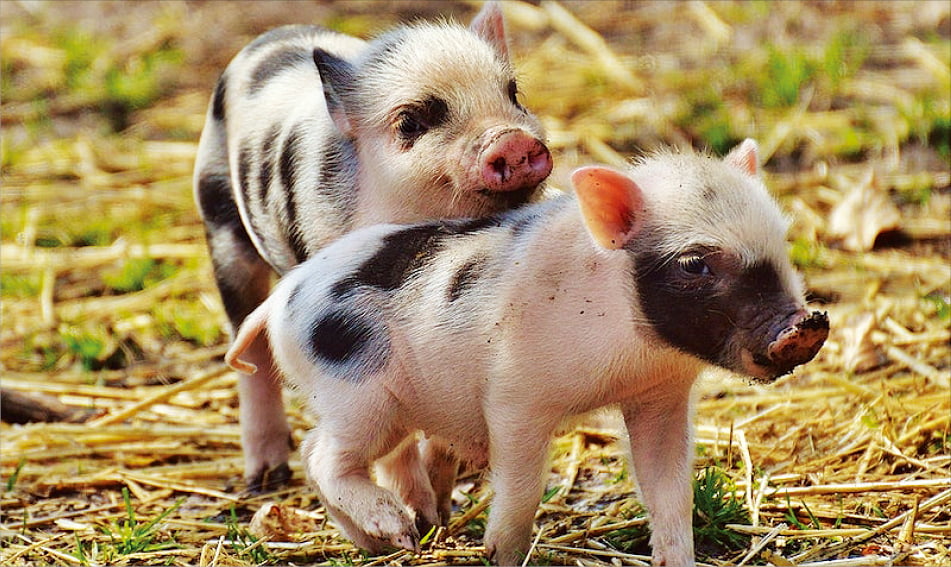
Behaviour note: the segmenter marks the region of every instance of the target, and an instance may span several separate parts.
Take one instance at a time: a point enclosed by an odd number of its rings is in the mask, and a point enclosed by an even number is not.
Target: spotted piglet
[[[229,320],[234,329],[268,296],[271,273],[281,274],[310,257],[329,242],[356,227],[382,222],[417,222],[425,219],[484,216],[532,201],[553,166],[538,120],[519,103],[499,3],[489,2],[467,28],[452,23],[419,23],[399,27],[369,42],[314,26],[281,27],[256,38],[233,59],[217,83],[200,141],[194,177],[196,198],[204,221],[216,279]],[[241,431],[245,458],[245,476],[252,491],[281,485],[291,472],[287,466],[290,433],[284,413],[279,382],[271,373],[270,353],[264,343],[253,345],[246,354],[262,371],[239,381]],[[438,450],[428,461],[440,461]],[[409,451],[403,458],[419,460]]]
[[[302,448],[306,471],[332,518],[356,544],[376,553],[390,546],[418,550],[419,533],[412,520],[417,507],[371,481],[369,468],[421,433],[450,445],[457,458],[490,468],[494,498],[484,542],[489,555],[499,565],[520,562],[529,546],[533,520],[543,489],[543,470],[552,433],[569,417],[607,406],[620,407],[627,427],[635,472],[652,524],[653,563],[684,566],[694,562],[691,522],[691,388],[699,371],[709,363],[767,382],[814,358],[829,333],[827,315],[805,310],[801,281],[785,254],[786,221],[759,178],[756,143],[748,139],[722,160],[692,153],[660,153],[643,159],[626,172],[590,165],[572,173],[575,194],[482,219],[374,226],[351,233],[285,276],[269,299],[246,319],[226,360],[236,368],[251,373],[255,368],[242,359],[245,348],[265,329],[281,372],[304,396],[318,420]],[[402,474],[421,477],[408,482],[424,484],[426,471],[407,469]]]

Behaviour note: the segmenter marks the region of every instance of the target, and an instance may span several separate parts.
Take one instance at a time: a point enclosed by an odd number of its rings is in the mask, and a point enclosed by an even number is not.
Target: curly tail
[[[248,374],[254,374],[257,370],[257,366],[239,358],[265,328],[270,310],[270,300],[266,300],[244,319],[230,347],[225,356],[225,361],[232,369]]]

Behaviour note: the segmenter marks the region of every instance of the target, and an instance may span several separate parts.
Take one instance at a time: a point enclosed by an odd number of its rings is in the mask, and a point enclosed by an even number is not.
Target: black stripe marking
[[[297,192],[296,181],[300,135],[300,130],[295,127],[284,141],[280,159],[280,175],[284,190],[287,219],[287,223],[285,227],[285,237],[293,252],[298,263],[305,261],[308,256],[306,244],[303,240],[300,227],[295,196]]]
[[[448,301],[453,302],[459,299],[481,276],[484,271],[487,262],[487,258],[483,255],[479,255],[470,259],[459,268],[454,274],[451,280],[447,294]]]
[[[232,192],[230,176],[218,174],[205,174],[200,177],[198,183],[197,197],[204,221],[216,227],[241,225],[241,219]]]
[[[246,144],[242,144],[238,153],[238,181],[239,187],[245,202],[250,207],[248,179],[251,167],[251,161],[252,149]]]
[[[273,159],[275,152],[276,140],[280,132],[280,125],[276,124],[271,129],[265,138],[261,148],[261,161],[258,174],[259,183],[260,199],[262,204],[266,209],[268,201],[270,187],[272,179]]]
[[[345,215],[346,222],[350,224],[355,206],[357,165],[358,161],[356,150],[351,141],[342,137],[335,136],[330,138],[322,149],[318,182],[318,190],[321,194],[329,196],[338,210]]]
[[[311,51],[295,46],[291,46],[277,50],[269,54],[259,62],[252,73],[252,80],[249,86],[249,92],[253,95],[262,89],[269,80],[286,70],[301,66],[314,67]]]
[[[244,48],[244,52],[249,54],[259,50],[271,43],[282,43],[290,41],[297,38],[303,38],[321,32],[330,32],[327,28],[315,25],[286,25],[268,31],[258,36]]]
[[[213,118],[221,122],[225,121],[226,94],[227,84],[227,78],[225,74],[222,74],[219,79],[216,85],[212,100],[212,112]]]

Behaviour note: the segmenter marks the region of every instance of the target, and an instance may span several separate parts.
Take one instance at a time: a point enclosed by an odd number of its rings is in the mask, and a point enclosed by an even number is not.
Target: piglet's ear
[[[472,21],[470,25],[470,30],[491,45],[502,58],[507,61],[509,57],[503,16],[500,4],[496,1],[489,1],[484,4],[482,8]]]
[[[347,112],[345,96],[354,80],[355,71],[353,66],[348,62],[322,49],[318,48],[313,50],[313,58],[319,73],[327,109],[335,125],[341,133],[349,137],[352,132],[352,125]]]
[[[621,248],[639,232],[643,219],[643,197],[640,189],[633,180],[617,170],[601,166],[585,166],[574,171],[570,177],[577,195],[585,225],[595,242],[604,248],[613,250]]]
[[[758,149],[758,145],[753,139],[747,138],[737,146],[724,158],[725,162],[747,174],[755,177],[759,176]]]

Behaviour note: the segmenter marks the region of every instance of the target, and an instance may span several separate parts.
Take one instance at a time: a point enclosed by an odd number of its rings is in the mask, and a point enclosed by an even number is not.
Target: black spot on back
[[[486,256],[480,255],[470,259],[461,266],[454,274],[450,281],[450,285],[447,293],[448,301],[453,302],[460,298],[467,289],[472,286],[475,281],[477,281],[484,271],[487,260]]]
[[[225,74],[222,74],[219,79],[216,85],[212,100],[212,114],[214,119],[222,122],[225,120],[226,90],[227,79]]]
[[[362,379],[365,374],[381,367],[385,363],[386,347],[386,338],[380,335],[379,330],[363,318],[353,313],[340,310],[324,314],[315,321],[310,331],[310,345],[313,358],[317,362],[333,366],[348,365],[351,372],[345,378],[355,381]]]
[[[406,279],[435,253],[443,236],[438,225],[421,225],[398,231],[387,236],[379,250],[354,273],[353,283],[377,288],[386,291],[391,291],[400,287]]]
[[[252,73],[252,81],[249,86],[249,92],[253,95],[262,89],[269,80],[281,73],[289,69],[300,66],[314,67],[311,51],[297,46],[290,46],[270,53],[258,63]]]
[[[500,219],[495,217],[483,217],[471,219],[438,221],[440,222],[412,226],[387,235],[376,253],[355,271],[352,276],[337,283],[330,292],[336,296],[342,296],[355,287],[360,286],[374,287],[384,291],[391,291],[398,288],[417,271],[423,267],[439,250],[446,238],[473,233],[492,227],[500,226]]]

